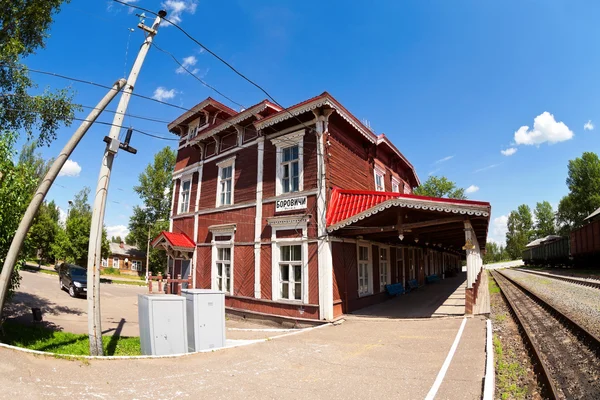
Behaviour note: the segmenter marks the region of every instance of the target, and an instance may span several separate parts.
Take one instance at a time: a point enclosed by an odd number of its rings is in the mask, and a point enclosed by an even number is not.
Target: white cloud
[[[71,160],[72,159],[68,159],[63,166],[58,175],[58,176],[77,177],[79,176],[82,169],[80,165],[76,162]]]
[[[491,231],[488,240],[493,241],[504,246],[506,238],[507,226],[508,217],[505,215],[501,216],[493,219],[491,226]]]
[[[502,164],[500,163],[496,164],[494,164],[478,169],[473,172],[475,173],[482,172],[496,167]]]
[[[552,114],[546,111],[534,118],[533,130],[529,130],[529,126],[522,126],[514,134],[514,139],[517,145],[539,145],[546,142],[552,144],[572,139],[575,134],[562,122],[557,122]]]
[[[117,225],[113,226],[106,226],[107,236],[109,239],[113,236],[120,236],[124,241],[125,237],[129,234],[129,229],[124,225]]]
[[[477,192],[479,189],[479,187],[475,185],[470,185],[465,191],[465,193],[469,194]]]
[[[514,147],[509,148],[504,150],[501,150],[501,154],[505,156],[509,156],[514,155],[517,151],[518,149]]]
[[[182,62],[182,66],[178,67],[175,72],[178,74],[182,74],[186,73],[186,69],[192,73],[192,74],[196,74],[199,70],[196,68],[190,70],[190,67],[193,67],[197,62],[197,58],[192,55],[187,57],[183,58]]]
[[[433,175],[441,170],[441,168],[436,168],[438,169],[434,169],[434,170],[429,172],[428,175],[428,176],[432,176]]]
[[[167,0],[162,3],[162,7],[168,12],[166,18],[173,22],[177,24],[181,23],[182,19],[182,14],[185,13],[194,14],[196,10],[198,4],[196,0]],[[165,26],[169,26],[166,23]]]
[[[434,164],[438,164],[443,162],[448,161],[456,156],[454,155],[450,155],[452,156],[448,156],[438,160],[434,162]]]
[[[588,120],[588,122],[584,124],[584,130],[588,130],[590,131],[594,129],[594,126],[591,120]]]
[[[169,89],[169,90],[163,87],[157,87],[154,92],[152,98],[161,101],[168,100],[174,98],[177,92],[175,89]]]

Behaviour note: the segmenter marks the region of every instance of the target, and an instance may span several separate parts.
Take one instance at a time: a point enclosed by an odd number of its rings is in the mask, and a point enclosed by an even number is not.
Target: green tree
[[[13,147],[17,136],[12,132],[9,131],[0,136],[0,242],[0,268],[2,268],[5,258],[21,219],[31,199],[37,184],[37,179],[33,171],[28,164],[21,164],[13,162],[16,153]],[[21,259],[12,275],[8,295],[9,299],[21,280],[18,272],[18,266],[25,260]]]
[[[113,243],[119,243],[119,244],[124,241],[122,239],[121,236],[112,236],[110,242]]]
[[[132,246],[137,246],[135,235],[132,234],[132,232],[129,232],[127,236],[125,238],[125,243]]]
[[[455,182],[449,180],[445,177],[430,176],[423,184],[414,190],[414,194],[433,197],[443,197],[455,199],[467,199],[464,188],[458,188]]]
[[[561,227],[561,233],[567,233],[571,230],[580,226],[583,222],[584,218],[600,207],[600,160],[597,154],[592,152],[584,152],[581,157],[569,161],[568,166],[568,175],[566,181],[569,190],[569,194],[562,198],[559,204],[557,217],[559,226]]]
[[[52,200],[50,203],[45,202],[42,204],[33,222],[28,234],[27,245],[30,249],[30,255],[38,257],[44,262],[48,262],[53,260],[53,256],[52,247],[60,230],[59,219],[59,213],[58,208]]]
[[[67,0],[0,0],[0,125],[3,135],[7,132],[25,132],[29,138],[37,140],[39,145],[48,145],[55,137],[56,131],[61,124],[69,125],[76,109],[71,102],[72,94],[67,90],[60,90],[53,92],[46,90],[43,94],[33,96],[28,93],[37,87],[30,78],[27,68],[21,63],[21,59],[35,53],[37,49],[44,47],[54,15]]]
[[[176,154],[170,147],[165,147],[155,155],[153,160],[139,176],[139,185],[134,187],[134,191],[138,194],[143,203],[143,207],[135,206],[129,222],[130,233],[128,237],[128,243],[135,242],[142,251],[146,251],[148,244],[148,234],[152,238],[156,236],[163,230],[168,230],[169,225],[168,221],[170,212],[172,185],[172,172],[175,166]],[[152,272],[163,271],[166,265],[166,255],[164,251],[151,249],[149,268]]]
[[[555,214],[550,203],[547,200],[542,202],[538,202],[534,210],[535,220],[536,218],[535,229],[536,235],[538,238],[556,234],[555,219]]]
[[[85,267],[87,266],[89,239],[91,225],[92,213],[91,207],[88,200],[90,191],[89,187],[84,187],[79,193],[74,196],[73,204],[70,209],[64,228],[59,230],[55,242],[52,247],[53,254],[58,259]],[[102,243],[102,257],[107,258],[110,250],[105,230],[104,229]]]
[[[516,211],[512,211],[509,215],[507,224],[506,243],[506,250],[511,259],[517,259],[522,257],[522,252],[526,246],[532,239],[534,233],[533,228],[533,224],[531,210],[528,205],[523,204],[518,207]]]

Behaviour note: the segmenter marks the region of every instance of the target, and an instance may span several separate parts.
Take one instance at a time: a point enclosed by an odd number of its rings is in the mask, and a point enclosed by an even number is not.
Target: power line
[[[163,16],[162,19],[169,23],[202,48],[210,54],[216,58],[224,64],[235,73],[242,78],[257,88],[261,91],[276,104],[282,107],[266,90],[249,78],[239,71],[234,67],[226,61],[204,45],[192,36],[185,30],[177,24]],[[112,0],[115,2],[129,7],[138,9],[151,14],[158,17],[158,14],[150,10],[146,9],[142,7],[131,4],[118,0]]]
[[[168,51],[163,49],[158,46],[153,41],[152,45],[158,50],[170,56],[174,61],[176,63],[184,70],[193,77],[205,86],[218,94],[232,103],[242,108],[246,108],[245,106],[237,102],[224,94],[217,89],[206,82],[184,66],[173,54]]]

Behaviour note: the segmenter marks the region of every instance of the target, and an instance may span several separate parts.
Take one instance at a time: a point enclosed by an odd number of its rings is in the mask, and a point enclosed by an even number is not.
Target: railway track
[[[600,289],[600,280],[589,280],[581,279],[573,277],[558,275],[536,271],[525,269],[517,268],[514,270],[518,271],[531,274],[564,281],[581,285],[593,288]]]
[[[544,388],[546,397],[558,399],[600,399],[600,340],[562,313],[557,310],[511,279],[496,270],[492,274],[498,284],[511,310],[524,333],[524,337],[532,351],[534,363],[538,365],[540,382]]]

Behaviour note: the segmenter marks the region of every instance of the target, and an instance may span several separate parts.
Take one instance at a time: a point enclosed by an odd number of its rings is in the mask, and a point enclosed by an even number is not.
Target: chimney
[[[124,243],[122,240],[120,243],[120,248],[123,249],[124,247]]]

